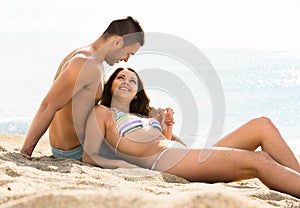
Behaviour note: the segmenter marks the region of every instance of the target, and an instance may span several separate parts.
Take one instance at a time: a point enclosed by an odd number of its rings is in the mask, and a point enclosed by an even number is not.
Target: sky
[[[178,1],[174,0],[154,0],[148,1],[134,0],[130,1],[118,0],[87,0],[83,1],[75,0],[28,0],[24,1],[16,0],[0,0],[0,21],[1,47],[8,50],[16,50],[15,47],[24,48],[33,47],[37,44],[41,47],[49,47],[62,40],[64,44],[57,45],[58,49],[78,47],[82,44],[88,44],[96,39],[104,30],[112,20],[130,15],[137,19],[141,24],[146,32],[165,32],[186,39],[200,48],[244,48],[267,49],[283,49],[296,50],[300,49],[300,29],[298,25],[300,17],[300,2],[295,0],[193,0]]]

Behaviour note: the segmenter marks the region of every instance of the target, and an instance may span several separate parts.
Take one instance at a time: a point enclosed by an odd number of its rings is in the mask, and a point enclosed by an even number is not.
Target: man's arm
[[[46,96],[43,100],[32,122],[25,139],[21,152],[22,153],[30,157],[36,145],[41,137],[45,132],[49,126],[56,112],[62,108],[72,99],[73,95],[79,91],[86,85],[90,83],[97,77],[94,73],[98,73],[95,65],[94,67],[92,62],[87,64],[86,58],[78,57],[74,57],[69,63],[68,65],[55,81]],[[91,73],[85,79],[79,83],[76,83],[77,77],[78,79],[79,74],[82,69],[86,71]],[[74,89],[75,85],[76,84],[76,89]]]

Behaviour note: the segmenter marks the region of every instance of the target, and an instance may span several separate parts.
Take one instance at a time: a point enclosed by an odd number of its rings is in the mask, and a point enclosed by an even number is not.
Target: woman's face
[[[117,74],[117,75],[112,84],[111,92],[114,98],[128,98],[130,101],[134,99],[136,95],[138,88],[138,79],[135,73],[126,69],[121,71]]]

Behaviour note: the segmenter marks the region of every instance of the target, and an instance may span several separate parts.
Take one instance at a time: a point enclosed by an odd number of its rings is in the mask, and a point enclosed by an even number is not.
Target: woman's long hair
[[[138,90],[136,96],[136,98],[131,101],[130,106],[130,113],[137,113],[142,115],[149,116],[149,113],[152,108],[149,105],[150,100],[147,95],[144,89],[144,85],[143,85],[142,81],[137,73],[137,72],[130,68],[125,68],[128,70],[132,72],[137,76],[138,82]],[[111,92],[112,84],[115,79],[120,71],[125,70],[125,69],[121,67],[117,69],[116,69],[105,84],[104,87],[103,96],[102,94],[101,104],[107,107],[111,107],[112,94]]]

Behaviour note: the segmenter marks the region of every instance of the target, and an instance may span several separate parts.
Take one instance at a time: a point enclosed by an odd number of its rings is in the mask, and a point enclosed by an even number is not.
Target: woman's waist
[[[160,152],[169,147],[169,143],[162,141],[167,140],[162,136],[158,136],[158,137],[147,140],[143,140],[143,137],[140,137],[140,140],[135,137],[131,137],[127,135],[124,137],[122,137],[118,147],[118,152],[122,152],[122,153],[127,155],[141,157],[154,155]]]

